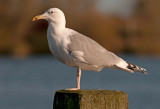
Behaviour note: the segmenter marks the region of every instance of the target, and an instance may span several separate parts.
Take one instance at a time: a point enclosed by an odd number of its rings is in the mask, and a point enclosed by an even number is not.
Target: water
[[[67,66],[57,61],[50,55],[46,55],[44,56],[36,56],[28,58],[23,59],[19,59],[4,57],[0,57],[0,109],[52,109],[53,98],[56,90],[75,87],[76,81],[76,69]],[[136,64],[142,66],[147,69],[149,74],[145,75],[138,73],[132,74],[118,70],[110,69],[105,69],[100,72],[95,72],[83,71],[81,81],[81,89],[101,89],[120,90],[128,93],[129,99],[129,109],[159,109],[160,105],[159,100],[160,102],[160,73],[159,69],[160,65],[160,58],[147,57],[125,56],[120,56],[128,61]]]

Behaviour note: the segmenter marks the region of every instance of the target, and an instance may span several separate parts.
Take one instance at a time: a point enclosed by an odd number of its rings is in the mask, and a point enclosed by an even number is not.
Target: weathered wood
[[[126,93],[121,91],[107,90],[77,90],[73,91],[63,90],[58,90],[60,91],[56,91],[54,99],[53,109],[128,109],[128,97]]]

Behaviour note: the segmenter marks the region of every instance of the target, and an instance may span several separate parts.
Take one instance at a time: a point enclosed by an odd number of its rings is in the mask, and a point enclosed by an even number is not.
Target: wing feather
[[[84,53],[83,57],[82,57],[88,64],[93,65],[108,67],[115,66],[113,65],[121,60],[121,58],[117,57],[115,54],[108,51],[95,41],[90,38],[83,35],[75,31],[73,31],[72,35],[69,36],[71,42],[68,46],[68,49],[72,52],[76,51],[80,51]]]

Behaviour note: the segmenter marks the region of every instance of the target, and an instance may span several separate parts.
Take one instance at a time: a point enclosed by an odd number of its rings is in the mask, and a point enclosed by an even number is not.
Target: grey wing
[[[74,52],[73,53],[72,55],[78,60],[94,66],[103,67],[110,67],[115,66],[113,65],[123,59],[118,57],[114,54],[108,51],[99,44],[93,40],[88,37],[85,36],[75,31],[69,36],[69,37],[71,41],[72,42],[68,45],[68,49],[72,52],[70,53]],[[78,51],[79,53],[81,55],[78,55]],[[75,52],[77,53],[74,53]]]

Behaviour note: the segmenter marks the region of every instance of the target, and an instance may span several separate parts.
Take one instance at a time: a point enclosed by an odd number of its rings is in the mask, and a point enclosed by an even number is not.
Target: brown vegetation
[[[19,0],[14,1],[8,0],[0,1],[0,11],[1,15],[0,20],[0,54],[9,54],[17,56],[24,56],[32,54],[43,53],[49,53],[46,35],[47,25],[48,27],[47,21],[41,20],[38,22],[32,22],[32,19],[35,15],[43,13],[47,9],[53,7],[59,8],[63,10],[66,16],[67,23],[67,27],[72,28],[95,40],[102,45],[107,49],[113,51],[113,52],[130,53],[130,52],[138,54],[155,54],[160,55],[160,48],[159,50],[160,42],[160,21],[159,23],[160,15],[159,11],[160,5],[160,1],[156,0],[157,1],[147,0],[139,0],[134,14],[127,19],[122,19],[121,17],[104,13],[100,13],[96,8],[96,0],[80,0],[82,1],[74,0],[59,0],[55,1],[51,0],[43,0],[39,1],[35,0],[23,0],[25,1]]]

